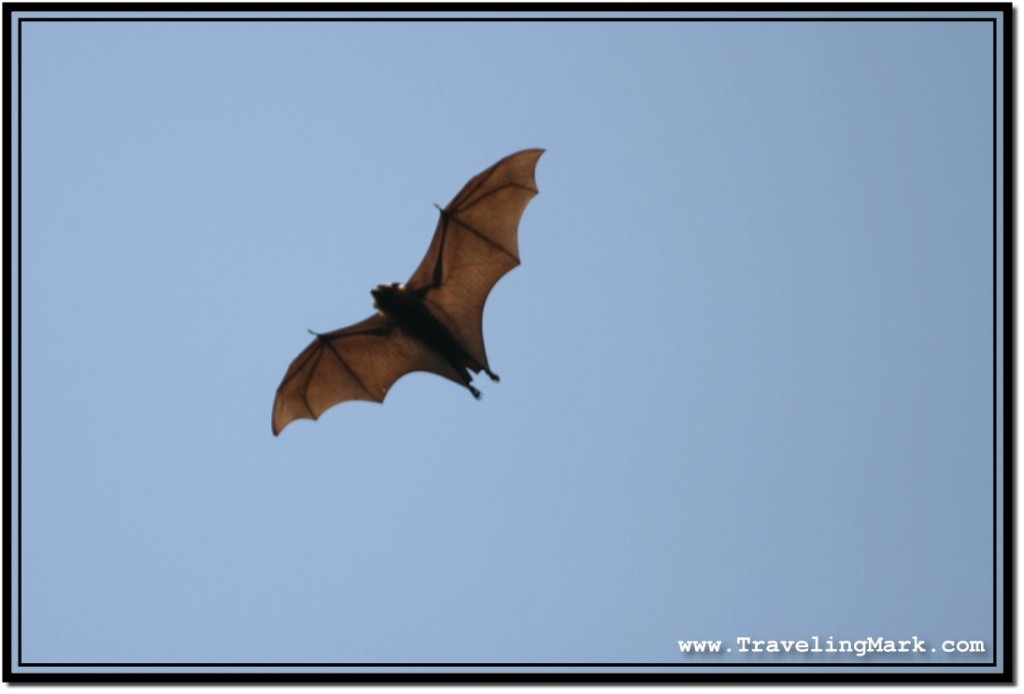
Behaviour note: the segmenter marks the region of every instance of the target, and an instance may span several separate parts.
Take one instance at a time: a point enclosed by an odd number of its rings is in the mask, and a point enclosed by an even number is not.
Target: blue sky
[[[862,637],[993,639],[993,214],[992,29],[989,23],[32,23],[22,25],[22,244],[23,658],[34,662],[682,662],[678,639]],[[547,148],[519,234],[523,264],[498,284],[484,313],[488,355],[502,383],[481,382],[482,402],[434,375],[413,374],[398,382],[384,406],[352,402],[271,436],[270,404],[287,365],[317,332],[341,327],[370,315],[370,287],[407,278],[427,249],[437,212],[475,172],[526,146]],[[968,663],[972,657],[934,654],[910,662]]]

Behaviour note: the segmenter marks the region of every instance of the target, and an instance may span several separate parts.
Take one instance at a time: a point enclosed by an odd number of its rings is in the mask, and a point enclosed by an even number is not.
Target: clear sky
[[[990,23],[30,23],[22,25],[22,253],[23,659],[36,662],[510,662],[724,662],[679,654],[678,639],[803,638],[985,639],[993,638],[993,31]],[[500,385],[481,380],[482,401],[435,375],[413,374],[397,383],[384,406],[351,402],[271,436],[274,389],[309,337],[370,315],[372,286],[407,279],[428,246],[437,212],[470,177],[514,150],[546,147],[536,175],[540,190],[519,227],[523,265],[499,282],[485,310],[485,343]],[[993,656],[930,654],[869,662],[968,663]],[[822,663],[824,658],[734,655],[728,663]]]

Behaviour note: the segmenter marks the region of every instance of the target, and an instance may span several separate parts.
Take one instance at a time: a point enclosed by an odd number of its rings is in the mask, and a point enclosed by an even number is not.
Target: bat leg
[[[456,363],[450,362],[457,372],[466,388],[470,391],[474,398],[478,400],[481,398],[481,393],[478,389],[471,385],[472,377],[469,371],[466,367]]]
[[[498,382],[500,381],[500,377],[496,374],[492,372],[488,369],[484,369],[489,378],[494,382]]]

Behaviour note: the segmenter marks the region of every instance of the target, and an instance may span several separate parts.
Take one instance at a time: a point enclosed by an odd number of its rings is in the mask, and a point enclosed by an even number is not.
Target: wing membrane
[[[534,173],[543,149],[531,149],[512,154],[470,180],[442,211],[435,233],[424,259],[407,283],[411,289],[425,291],[424,301],[480,365],[489,369],[482,333],[482,316],[487,297],[498,280],[519,263],[518,226],[527,204],[538,193]]]
[[[437,374],[461,384],[460,376],[449,363],[421,343],[389,325],[380,315],[375,314],[364,321],[336,331],[317,336],[293,361],[279,387],[275,398],[272,422],[273,433],[277,435],[295,419],[317,419],[323,412],[337,404],[352,400],[382,402],[395,382],[405,374],[415,371],[425,371]]]

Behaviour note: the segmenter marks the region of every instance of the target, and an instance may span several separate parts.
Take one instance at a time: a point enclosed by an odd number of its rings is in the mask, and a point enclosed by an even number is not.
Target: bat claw
[[[472,386],[467,386],[474,398],[478,400],[483,396],[479,390]]]
[[[494,382],[500,382],[500,377],[496,374],[488,370],[486,372],[490,379]]]

